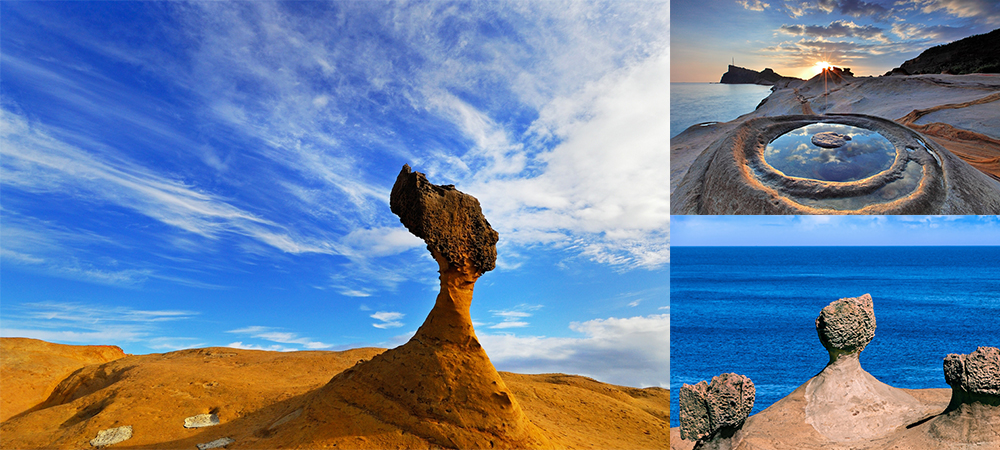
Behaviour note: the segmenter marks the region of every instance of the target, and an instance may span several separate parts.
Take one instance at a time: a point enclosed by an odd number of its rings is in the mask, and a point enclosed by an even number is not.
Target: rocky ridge
[[[890,71],[884,75],[952,74],[989,73],[1000,73],[1000,28],[984,34],[976,35],[927,49],[915,58],[905,61],[901,66]]]

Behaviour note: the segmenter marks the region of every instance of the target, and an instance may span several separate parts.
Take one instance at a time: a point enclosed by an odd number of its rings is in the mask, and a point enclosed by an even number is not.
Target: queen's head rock
[[[859,297],[849,298],[842,298],[831,303],[822,309],[815,322],[820,341],[829,353],[831,363],[844,356],[849,355],[857,356],[871,341],[874,337],[876,325],[872,298],[868,293]]]
[[[402,346],[389,350],[335,376],[325,388],[328,395],[335,395],[376,418],[445,448],[536,448],[550,445],[547,437],[526,418],[518,402],[492,364],[476,337],[470,314],[474,285],[478,278],[495,267],[498,234],[487,221],[477,199],[459,191],[453,185],[434,185],[424,175],[405,165],[399,174],[390,194],[390,208],[410,232],[424,240],[439,269],[441,286],[434,305],[424,322],[411,339]]]
[[[753,407],[755,396],[755,386],[748,377],[732,373],[726,373],[713,377],[711,383],[702,381],[694,385],[684,384],[679,393],[679,417],[682,439],[699,441],[697,448],[717,447],[732,436],[744,423]]]

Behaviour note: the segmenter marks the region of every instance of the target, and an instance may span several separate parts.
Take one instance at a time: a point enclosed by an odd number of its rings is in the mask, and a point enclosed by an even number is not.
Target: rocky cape
[[[801,81],[801,79],[792,77],[785,77],[775,73],[772,69],[766,68],[761,72],[733,65],[728,65],[728,71],[721,76],[720,84],[746,84],[773,85],[778,82],[783,81],[792,81],[796,80]]]
[[[3,421],[0,425],[0,448],[89,448],[113,446],[151,448],[341,448],[364,449],[405,448],[533,449],[554,448],[604,449],[663,448],[669,444],[669,391],[659,388],[638,389],[604,384],[585,377],[558,374],[524,375],[497,372],[476,336],[469,310],[476,280],[495,267],[497,234],[483,215],[478,200],[449,185],[436,185],[404,165],[391,192],[390,207],[409,231],[424,240],[440,271],[440,292],[424,323],[407,343],[391,350],[364,348],[338,352],[305,352],[285,353],[219,348],[194,349],[154,355],[125,355],[119,348],[67,346],[20,338],[0,338],[0,387],[3,393]]]

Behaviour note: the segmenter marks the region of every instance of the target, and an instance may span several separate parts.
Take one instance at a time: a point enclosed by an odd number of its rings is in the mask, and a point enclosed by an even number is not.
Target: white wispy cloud
[[[248,327],[225,331],[228,333],[248,335],[253,338],[283,344],[294,344],[299,345],[308,350],[325,349],[333,347],[335,345],[312,340],[306,337],[300,337],[297,333],[280,331],[274,328],[262,326],[250,326]],[[297,350],[296,348],[273,345],[265,348],[258,345],[243,345],[242,341],[227,345],[236,348],[266,350],[286,351]]]
[[[402,327],[404,323],[400,321],[405,315],[405,314],[398,312],[379,311],[368,316],[375,319],[380,322],[372,323],[372,326],[382,329]]]
[[[82,344],[159,343],[182,338],[175,338],[164,336],[166,326],[165,322],[185,321],[197,316],[198,312],[179,310],[156,310],[138,309],[121,306],[111,306],[66,302],[34,302],[19,304],[6,308],[0,334],[4,337],[25,337],[57,342]]]
[[[481,343],[498,369],[525,373],[540,373],[555,372],[584,375],[605,382],[636,387],[669,385],[669,314],[600,319],[570,323],[570,329],[585,336],[577,338],[562,338],[539,336],[519,336],[512,334],[484,334],[480,336]]]
[[[533,316],[534,312],[542,308],[544,305],[538,305],[520,304],[511,309],[503,310],[489,310],[492,316],[501,320],[500,322],[487,326],[491,329],[503,329],[528,327],[530,323],[524,320]]]
[[[298,241],[279,225],[234,206],[222,199],[181,182],[169,179],[150,169],[122,160],[110,160],[58,139],[43,125],[30,123],[27,119],[4,108],[0,110],[0,152],[4,157],[2,163],[4,185],[35,194],[74,193],[86,202],[98,201],[129,209],[164,223],[207,238],[215,238],[224,233],[233,233],[256,239],[288,253],[334,253],[333,245],[321,242]]]
[[[396,53],[395,60],[371,43],[334,43],[318,29],[306,27],[273,5],[198,5],[212,11],[189,17],[193,24],[207,31],[206,44],[194,58],[208,81],[191,88],[214,101],[213,115],[268,144],[259,150],[264,157],[304,175],[305,181],[283,183],[306,208],[356,223],[358,216],[386,224],[393,218],[372,205],[383,203],[388,191],[364,171],[367,165],[347,144],[359,138],[356,129],[366,129],[371,155],[408,161],[439,183],[457,183],[461,189],[479,196],[488,216],[511,218],[496,225],[513,244],[564,243],[581,234],[599,244],[579,247],[597,261],[629,267],[656,266],[666,261],[668,212],[657,174],[667,168],[665,127],[657,126],[668,112],[666,40],[658,38],[667,22],[667,2],[645,4],[647,11],[616,10],[622,17],[611,19],[607,5],[514,5],[503,12],[518,24],[517,40],[479,39],[474,27],[455,29],[462,47],[427,30],[442,29],[448,21],[475,23],[498,12],[474,6],[470,11],[413,4],[390,6],[400,10],[386,15],[355,4],[355,14],[377,22],[393,17],[390,35]],[[455,149],[430,148],[420,154],[400,146],[392,130],[350,110],[347,106],[391,93],[421,111],[432,113],[432,123],[468,140],[468,147]],[[481,88],[483,82],[515,96],[509,104],[541,115],[528,134],[497,118],[489,99],[457,95]],[[234,83],[248,77],[280,104],[251,98]],[[335,81],[354,73],[362,83],[339,84],[333,97],[325,80]],[[265,44],[267,51],[248,53],[241,49]],[[588,26],[607,29],[599,40]],[[403,106],[388,100],[379,106],[390,109]],[[630,189],[620,187],[623,176],[633,181]],[[599,10],[604,22],[587,21]],[[262,30],[267,30],[264,44],[256,42]],[[470,59],[470,55],[490,54],[488,59]],[[395,247],[369,249],[377,254]],[[629,34],[616,34],[622,27],[632,30]],[[350,21],[342,25],[347,29],[358,25]],[[552,150],[547,143],[564,142]]]

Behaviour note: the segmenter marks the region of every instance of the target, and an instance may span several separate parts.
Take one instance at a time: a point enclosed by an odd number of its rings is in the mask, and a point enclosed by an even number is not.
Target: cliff
[[[948,44],[941,45],[927,49],[918,56],[905,62],[899,67],[885,74],[889,75],[900,74],[905,75],[928,74],[942,74],[1000,73],[1000,28],[989,33],[971,36]]]

